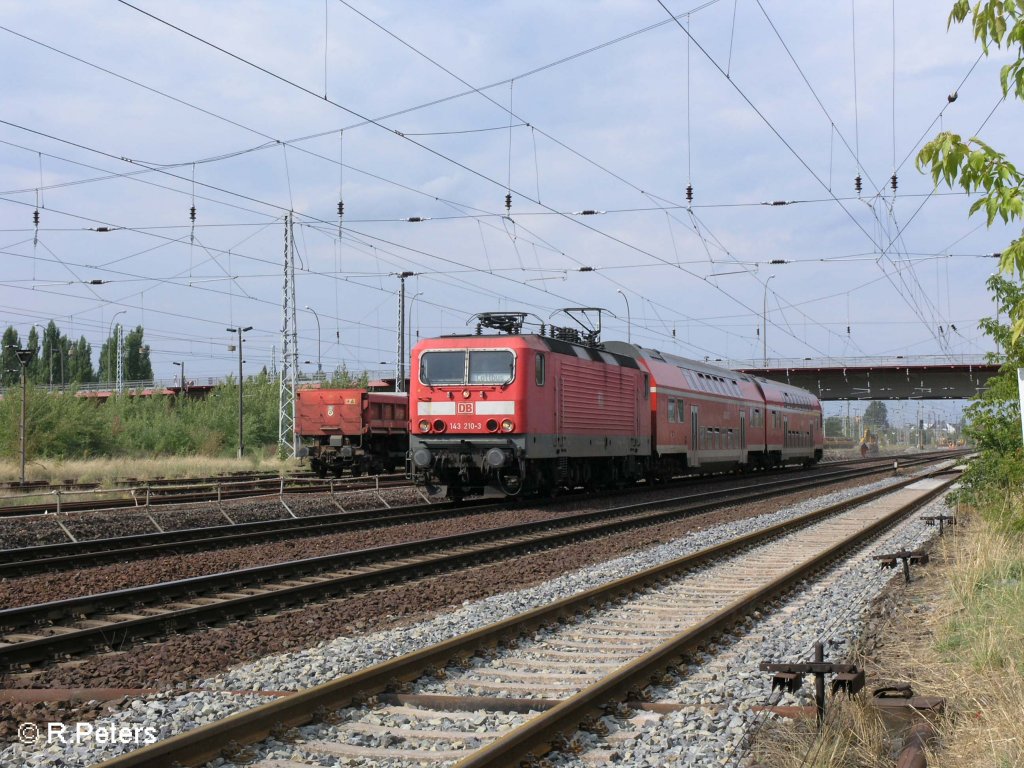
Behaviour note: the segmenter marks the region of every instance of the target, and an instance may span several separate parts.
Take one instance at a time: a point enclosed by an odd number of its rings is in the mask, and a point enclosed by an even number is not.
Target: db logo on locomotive
[[[457,404],[457,414],[474,414],[474,403],[470,402],[461,402]]]

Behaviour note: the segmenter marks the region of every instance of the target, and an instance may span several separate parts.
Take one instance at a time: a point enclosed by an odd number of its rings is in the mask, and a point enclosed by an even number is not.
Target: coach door
[[[739,410],[740,428],[740,456],[741,462],[745,463],[747,456],[746,420],[745,416],[746,412],[745,408],[741,407]]]
[[[783,456],[787,456],[787,451],[790,447],[790,438],[788,426],[788,417],[783,417]]]
[[[688,464],[691,466],[699,466],[700,462],[698,450],[699,442],[699,427],[698,406],[692,404],[690,417],[691,429],[690,444],[688,458]]]

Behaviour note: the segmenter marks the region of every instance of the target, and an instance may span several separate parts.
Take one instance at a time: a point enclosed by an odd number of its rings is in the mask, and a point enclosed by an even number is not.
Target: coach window
[[[667,402],[667,418],[668,422],[673,423],[676,421],[676,402],[674,398],[669,398]]]
[[[468,384],[492,384],[502,385],[510,383],[514,378],[515,359],[513,353],[507,350],[493,350],[483,351],[471,350],[469,354],[469,371]]]
[[[545,355],[537,352],[535,360],[535,373],[537,386],[543,386],[545,383],[546,372],[545,361]]]

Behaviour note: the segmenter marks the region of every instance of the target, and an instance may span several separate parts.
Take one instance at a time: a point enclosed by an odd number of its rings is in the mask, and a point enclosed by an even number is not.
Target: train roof
[[[752,375],[710,364],[706,362],[682,357],[620,341],[612,341],[605,344],[606,348],[619,354],[632,356],[638,359],[651,360],[711,376],[726,378],[736,381],[757,382],[770,398],[780,402],[809,400],[803,404],[818,403],[818,398],[807,390],[783,382]],[[776,394],[776,398],[772,398],[771,394]]]
[[[508,344],[510,340],[519,339],[527,343],[530,348],[539,350],[543,348],[554,353],[627,368],[639,369],[639,364],[634,356],[607,348],[575,343],[537,334],[521,334],[517,335],[499,334],[488,335],[468,334],[455,334],[422,341],[416,346],[420,350],[425,345],[441,341],[482,341],[490,345]]]

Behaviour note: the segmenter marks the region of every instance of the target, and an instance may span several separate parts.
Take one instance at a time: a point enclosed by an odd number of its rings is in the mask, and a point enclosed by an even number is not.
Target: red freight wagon
[[[410,392],[410,475],[454,497],[496,489],[505,493],[613,483],[638,479],[646,474],[651,440],[649,376],[634,359],[582,344],[535,334],[452,336],[420,342],[412,352]]]
[[[354,475],[392,471],[404,460],[408,446],[408,397],[405,393],[371,392],[364,389],[302,389],[297,392],[295,432],[308,444],[311,467],[322,478],[329,472],[338,477],[347,468]]]

